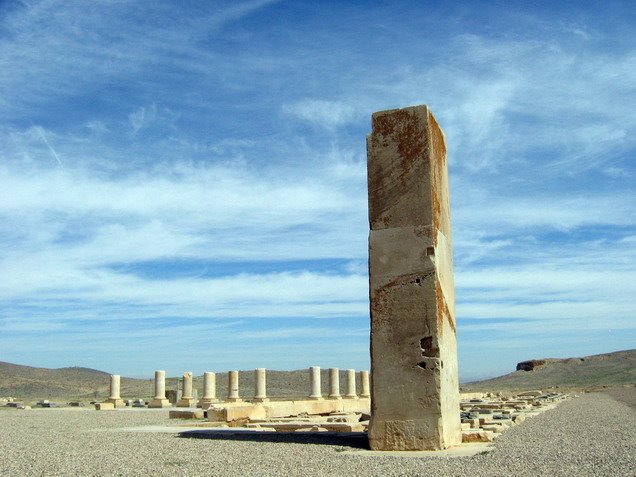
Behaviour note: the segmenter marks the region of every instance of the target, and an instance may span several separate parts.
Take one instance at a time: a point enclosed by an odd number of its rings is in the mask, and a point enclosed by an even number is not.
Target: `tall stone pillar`
[[[199,402],[198,407],[205,409],[209,408],[211,404],[218,402],[216,395],[216,380],[215,373],[211,372],[205,372],[203,379],[203,396]]]
[[[314,366],[309,368],[310,380],[311,394],[309,395],[309,399],[316,400],[322,400],[323,398],[321,392],[321,372],[320,367]]]
[[[228,396],[226,400],[228,402],[243,402],[239,395],[239,371],[230,371],[228,374]]]
[[[345,398],[350,399],[358,399],[356,391],[356,374],[354,369],[348,369],[346,373],[347,383],[347,393],[345,394]]]
[[[365,370],[364,371],[360,371],[360,377],[361,389],[360,398],[370,398],[370,391],[369,372]]]
[[[342,399],[340,394],[339,373],[339,368],[329,368],[329,382],[330,388],[329,399]]]
[[[110,393],[109,398],[105,401],[111,403],[116,407],[123,407],[124,403],[120,395],[120,375],[110,375]]]
[[[371,418],[368,435],[371,450],[423,450],[444,449],[461,443],[451,228],[445,137],[427,106],[416,106],[403,109],[377,112],[372,115],[372,132],[367,139],[369,216],[371,229],[369,243],[371,334]]]
[[[183,374],[183,381],[182,394],[181,399],[177,403],[177,407],[193,407],[196,402],[193,396],[193,381],[192,372],[187,372]]]
[[[255,371],[255,394],[253,402],[265,402],[270,401],[266,394],[266,368],[256,368]]]
[[[159,370],[155,372],[155,379],[154,383],[155,387],[155,396],[153,400],[149,403],[148,408],[157,408],[170,407],[170,402],[166,399],[165,390],[165,371]]]

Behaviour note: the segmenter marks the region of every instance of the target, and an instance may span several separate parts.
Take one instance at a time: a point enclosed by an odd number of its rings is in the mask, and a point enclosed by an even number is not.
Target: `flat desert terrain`
[[[0,475],[5,476],[345,476],[579,476],[635,476],[636,470],[636,388],[630,387],[579,395],[508,430],[493,443],[469,457],[421,457],[391,456],[365,452],[366,440],[364,435],[287,434],[211,435],[184,432],[183,421],[168,420],[168,410],[128,409],[98,412],[91,409],[40,409],[26,410],[4,409],[0,410]]]

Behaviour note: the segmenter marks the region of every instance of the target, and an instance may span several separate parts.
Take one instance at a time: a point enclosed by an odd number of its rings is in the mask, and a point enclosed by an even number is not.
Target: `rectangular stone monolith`
[[[367,139],[369,216],[370,221],[369,256],[371,327],[371,419],[368,433],[370,446],[374,450],[427,450],[444,449],[461,443],[452,250],[448,176],[444,135],[427,106],[416,106],[403,109],[377,112],[372,115],[372,132]]]

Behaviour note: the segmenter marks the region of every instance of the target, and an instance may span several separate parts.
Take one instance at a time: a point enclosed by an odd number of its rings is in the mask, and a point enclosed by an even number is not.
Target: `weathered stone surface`
[[[124,407],[125,405],[124,401],[121,399],[120,392],[120,375],[110,375],[110,395],[106,402],[112,403],[116,407]]]
[[[104,402],[102,403],[96,403],[95,405],[95,409],[99,411],[104,410],[113,410],[115,409],[115,405],[113,403],[109,402]]]
[[[265,419],[267,415],[266,410],[263,405],[249,404],[242,404],[234,406],[227,406],[223,407],[214,405],[209,408],[207,412],[209,421],[216,422],[223,421],[228,422],[247,419]]]
[[[226,399],[227,402],[232,402],[236,403],[243,402],[239,395],[239,372],[235,370],[228,372],[228,395]]]
[[[218,402],[216,395],[216,380],[215,373],[211,372],[204,372],[203,389],[203,397],[199,400],[198,406],[204,409],[208,409],[211,404]]]
[[[321,392],[321,380],[320,367],[314,366],[309,368],[310,380],[310,385],[311,391],[308,399],[319,400],[323,399]]]
[[[173,410],[169,412],[169,419],[204,419],[204,410]]]
[[[255,371],[255,394],[252,402],[265,402],[269,401],[266,392],[266,368],[256,368]]]
[[[155,397],[148,405],[149,408],[157,408],[170,407],[171,405],[166,397],[165,388],[165,371],[161,370],[157,370],[155,373],[155,378],[154,382],[155,390]]]
[[[351,399],[357,399],[358,397],[356,391],[356,374],[354,369],[348,369],[346,373],[347,381],[347,392],[344,398]]]
[[[370,389],[369,372],[365,370],[364,371],[360,371],[360,375],[361,389],[360,398],[370,398]]]
[[[187,372],[183,374],[183,383],[182,394],[181,398],[177,401],[177,407],[191,407],[195,406],[196,401],[193,396],[193,387],[192,372]]]
[[[462,432],[462,442],[466,443],[479,442],[492,442],[495,437],[495,433],[489,431],[485,431],[477,430],[475,431],[471,430],[467,430]]]
[[[339,376],[339,368],[329,368],[329,382],[330,388],[329,399],[341,399],[340,391]]]
[[[444,449],[460,443],[462,439],[459,406],[450,212],[445,144],[442,132],[426,105],[374,113],[372,118],[373,130],[367,141],[370,232],[369,244],[370,298],[371,306],[372,416],[369,428],[369,440],[372,450],[424,450]]]
[[[273,401],[261,404],[237,403],[221,403],[212,405],[208,411],[208,420],[213,421],[220,421],[244,419],[255,420],[281,418],[304,415],[308,416],[321,414],[323,415],[335,413],[368,413],[370,406],[369,399],[360,398],[356,400],[314,400],[310,399],[293,401]],[[266,413],[262,415],[261,409]]]

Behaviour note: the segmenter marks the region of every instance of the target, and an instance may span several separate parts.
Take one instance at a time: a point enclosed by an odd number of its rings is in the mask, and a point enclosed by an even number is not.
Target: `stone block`
[[[369,443],[372,450],[435,450],[448,448],[461,442],[455,320],[455,312],[449,196],[445,144],[442,132],[426,105],[374,113],[372,119],[373,130],[367,141],[370,236],[369,241],[369,264],[371,315],[372,409],[369,430]]]
[[[154,399],[148,404],[148,408],[162,408],[171,407],[171,402],[167,399]]]
[[[524,422],[526,418],[524,415],[513,415],[512,419],[515,424],[520,424]]]
[[[212,406],[207,410],[208,420],[213,422],[220,421],[230,422],[233,421],[249,419],[264,419],[268,416],[265,407],[259,404],[240,404],[242,405],[224,406],[226,407],[216,406]]]
[[[101,411],[106,410],[113,410],[115,409],[115,405],[113,403],[109,402],[104,402],[100,403],[95,403],[95,410]]]
[[[121,399],[112,399],[110,398],[105,401],[113,404],[115,408],[121,407],[125,407],[126,406],[125,402]]]
[[[196,401],[193,397],[189,398],[185,398],[183,397],[177,402],[176,406],[179,407],[186,407],[184,408],[196,407]]]
[[[462,432],[462,443],[488,442],[492,442],[495,437],[495,433],[488,431],[484,431],[466,430]]]
[[[204,410],[170,410],[169,413],[169,419],[204,419]]]

